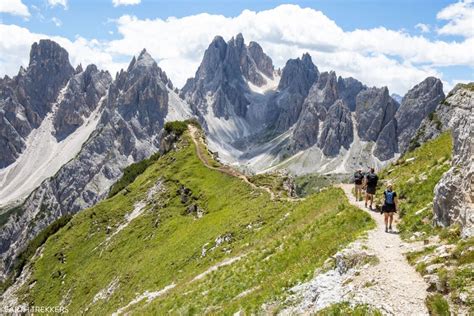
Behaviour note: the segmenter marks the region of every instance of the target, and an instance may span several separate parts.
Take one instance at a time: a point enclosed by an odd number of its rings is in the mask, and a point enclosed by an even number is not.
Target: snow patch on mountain
[[[264,74],[261,72],[259,72],[261,76],[265,79],[266,83],[260,87],[253,84],[251,81],[247,80],[246,81],[251,91],[256,93],[263,94],[268,91],[272,91],[276,90],[280,81],[281,77],[275,71],[274,74],[273,79],[268,77]]]
[[[3,206],[20,202],[47,178],[52,176],[66,163],[77,155],[81,149],[83,144],[89,137],[96,127],[100,117],[101,106],[103,99],[89,117],[84,118],[84,123],[75,131],[62,141],[58,142],[54,136],[54,129],[53,122],[55,113],[64,97],[67,85],[61,91],[53,107],[51,112],[47,115],[38,128],[32,131],[26,140],[26,148],[14,163],[0,171],[0,206]]]

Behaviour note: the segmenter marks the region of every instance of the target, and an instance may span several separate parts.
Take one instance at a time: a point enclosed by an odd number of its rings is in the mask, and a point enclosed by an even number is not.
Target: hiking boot
[[[388,232],[388,228],[386,226],[385,231],[387,234]]]

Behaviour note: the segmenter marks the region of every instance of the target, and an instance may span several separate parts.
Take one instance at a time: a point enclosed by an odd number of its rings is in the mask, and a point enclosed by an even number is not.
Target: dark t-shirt
[[[377,187],[378,177],[375,173],[368,173],[366,176],[367,182],[367,186],[373,188]]]
[[[360,172],[356,172],[354,175],[354,183],[359,185],[362,184],[363,179],[364,177],[362,173]]]

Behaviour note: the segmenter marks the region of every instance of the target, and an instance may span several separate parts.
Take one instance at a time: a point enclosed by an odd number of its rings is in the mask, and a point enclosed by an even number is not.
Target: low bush
[[[173,121],[165,123],[164,128],[166,132],[170,133],[174,133],[178,136],[181,136],[187,129],[187,122],[185,121]]]
[[[160,156],[158,152],[148,158],[140,161],[129,166],[125,168],[122,176],[111,188],[108,195],[108,199],[114,196],[130,184],[152,164],[159,159]]]
[[[436,294],[432,295],[429,295],[426,299],[425,303],[428,309],[430,315],[437,316],[447,316],[451,315],[448,302],[446,300],[441,294]]]

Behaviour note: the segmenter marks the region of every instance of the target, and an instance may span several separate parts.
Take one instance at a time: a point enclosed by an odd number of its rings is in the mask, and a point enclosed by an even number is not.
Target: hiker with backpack
[[[362,191],[364,175],[363,176],[362,170],[358,169],[354,174],[355,193],[356,200],[358,201],[362,199]]]
[[[370,171],[366,174],[365,181],[366,190],[365,205],[366,209],[367,207],[369,199],[370,201],[370,208],[372,211],[372,207],[374,198],[374,193],[375,195],[378,180],[378,176],[374,173],[374,168],[370,168]]]
[[[393,214],[398,211],[397,210],[397,195],[395,191],[393,191],[392,185],[388,183],[387,188],[384,192],[384,203],[382,207],[382,212],[384,215],[385,228],[385,232],[389,232],[389,230],[392,231]]]

